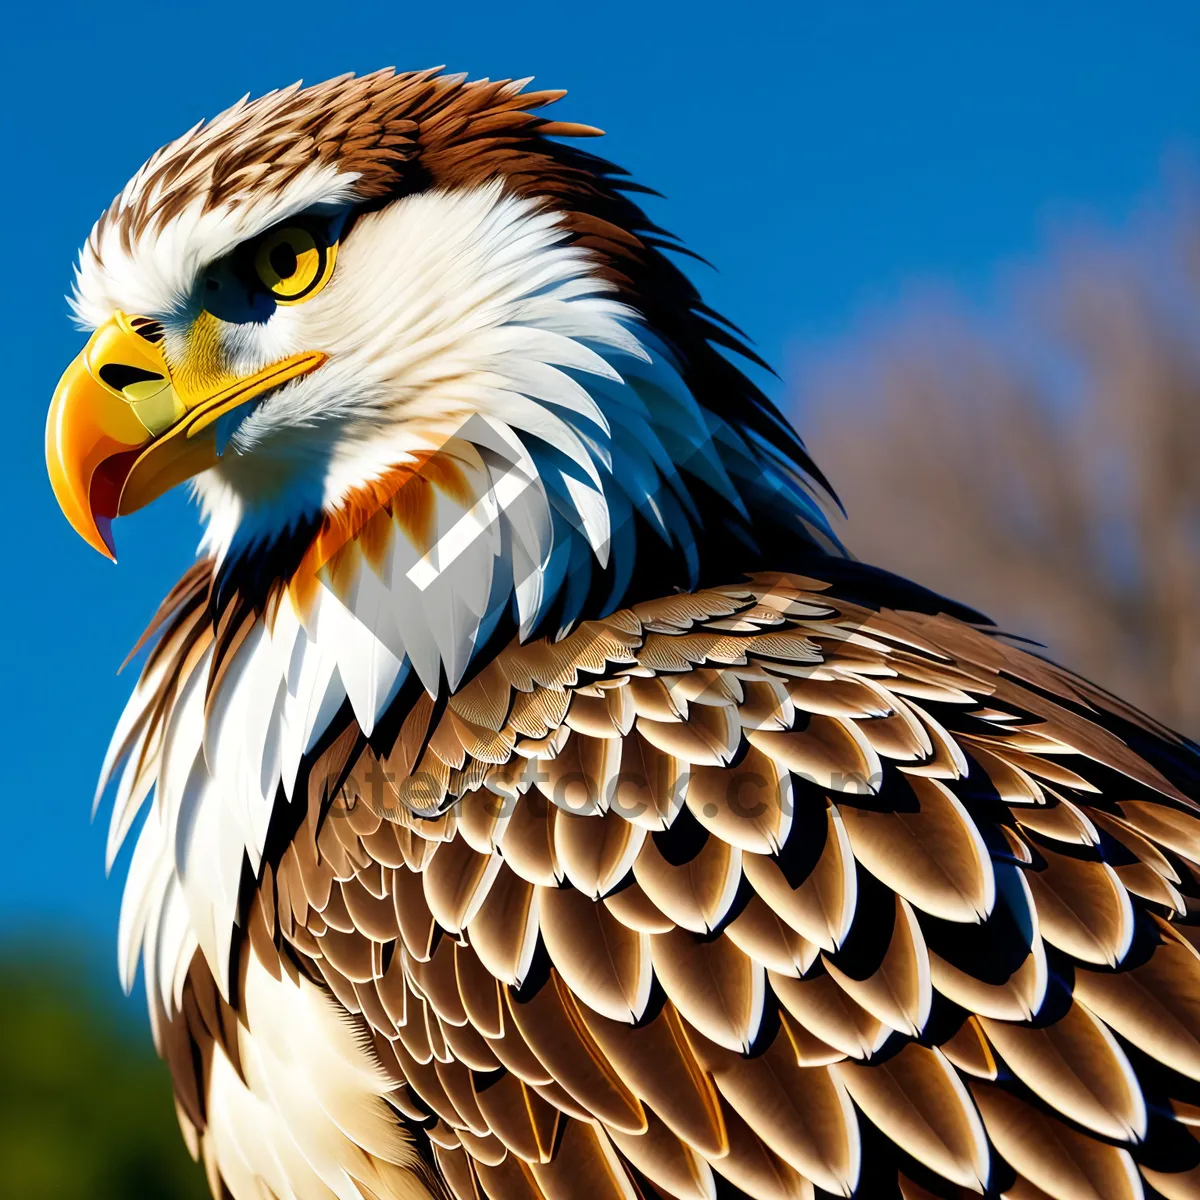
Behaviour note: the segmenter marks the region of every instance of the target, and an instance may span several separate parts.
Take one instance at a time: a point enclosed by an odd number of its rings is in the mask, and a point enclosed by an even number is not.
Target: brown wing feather
[[[818,582],[783,576],[637,606],[559,640],[506,649],[443,709],[416,702],[391,746],[367,746],[352,722],[309,767],[308,808],[263,873],[247,919],[248,952],[325,981],[394,1076],[396,1117],[425,1142],[427,1160],[455,1200],[806,1198],[821,1194],[902,1197],[1125,1198],[1196,1195],[1200,1148],[1190,1115],[1200,1110],[1200,957],[1190,923],[1200,908],[1200,834],[1193,749],[1079,679],[952,618],[868,610],[840,600]],[[203,1127],[204,1047],[230,1025],[214,991],[189,983],[179,1021],[158,1034],[175,1071],[185,1121]],[[393,777],[382,792],[367,780],[381,762]],[[404,802],[420,773],[421,813]]]

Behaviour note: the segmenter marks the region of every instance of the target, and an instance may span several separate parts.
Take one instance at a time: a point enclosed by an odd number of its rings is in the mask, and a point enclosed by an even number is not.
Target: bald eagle
[[[1200,1196],[1200,763],[1194,746],[1095,686],[1003,639],[978,614],[850,557],[825,520],[830,491],[797,435],[738,366],[753,354],[669,257],[679,246],[638,207],[638,184],[572,140],[599,131],[536,114],[561,94],[433,72],[353,76],[244,101],[153,154],[96,223],[79,258],[72,307],[91,337],[58,386],[49,411],[46,459],[58,503],[83,540],[112,557],[112,522],[189,479],[205,521],[200,556],[153,618],[142,673],[110,745],[98,795],[112,798],[109,856],[135,837],[118,937],[126,988],[142,965],[156,1046],[171,1067],[181,1130],[217,1196],[246,1200],[809,1200],[814,1197],[1117,1200]]]

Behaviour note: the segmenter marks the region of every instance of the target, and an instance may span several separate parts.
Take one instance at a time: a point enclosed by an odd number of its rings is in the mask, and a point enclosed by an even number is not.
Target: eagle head
[[[524,90],[526,82],[469,81],[432,71],[345,77],[243,101],[153,154],[98,220],[80,255],[71,306],[91,338],[59,382],[48,416],[47,459],[55,494],[68,520],[87,542],[112,558],[111,522],[190,479],[207,520],[206,548],[218,563],[233,563],[291,539],[304,551],[339,521],[354,535],[383,507],[404,527],[417,558],[484,504],[479,530],[501,510],[510,514],[504,552],[524,566],[487,604],[516,596],[526,630],[569,578],[615,576],[614,596],[636,572],[636,545],[655,542],[683,587],[698,580],[703,543],[729,536],[743,549],[780,521],[814,539],[828,536],[811,483],[819,480],[796,435],[721,348],[749,354],[664,251],[677,248],[630,197],[642,188],[570,140],[600,131],[534,115],[563,93]],[[586,580],[560,624],[583,612]],[[398,498],[415,479],[421,495]]]

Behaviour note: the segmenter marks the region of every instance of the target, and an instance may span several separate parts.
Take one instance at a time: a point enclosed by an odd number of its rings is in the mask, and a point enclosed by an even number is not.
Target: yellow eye
[[[270,232],[259,243],[254,260],[255,271],[260,282],[279,304],[293,304],[309,298],[323,287],[331,275],[336,257],[336,242],[327,246],[320,243],[308,229],[301,226],[284,226]]]

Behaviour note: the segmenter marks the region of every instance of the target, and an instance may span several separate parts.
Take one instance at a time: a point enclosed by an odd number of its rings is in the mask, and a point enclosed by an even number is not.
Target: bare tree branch
[[[851,352],[813,372],[802,390],[801,423],[819,460],[842,495],[851,519],[842,532],[855,553],[980,607],[1007,630],[1043,640],[1051,654],[1186,732],[1200,734],[1200,211],[1183,205],[1168,229],[1124,245],[1093,242],[1056,253],[1013,318],[1018,342],[978,319],[923,308],[879,334],[857,340]]]

